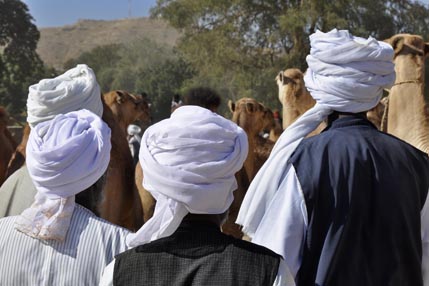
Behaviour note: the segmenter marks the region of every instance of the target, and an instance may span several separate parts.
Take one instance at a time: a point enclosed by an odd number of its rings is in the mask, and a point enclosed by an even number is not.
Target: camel
[[[424,97],[424,84],[425,70],[424,61],[429,52],[429,43],[425,43],[421,36],[408,34],[397,34],[386,40],[387,43],[391,44],[394,50],[394,59],[396,75],[396,80],[394,86],[390,89],[387,122],[387,132],[407,142],[426,153],[429,153],[429,122],[428,105]]]
[[[146,123],[150,122],[150,107],[146,100],[140,96],[136,96],[124,91],[110,91],[102,96],[105,104],[103,119],[109,125],[112,130],[112,146],[111,159],[107,173],[107,181],[103,191],[105,199],[101,204],[99,208],[101,217],[109,221],[132,230],[138,230],[143,223],[142,206],[138,190],[135,184],[135,168],[134,164],[126,137],[126,129],[129,124],[139,119]]]
[[[3,107],[0,107],[0,147],[1,145],[0,152],[0,186],[2,185],[6,178],[7,167],[10,159],[17,145],[11,134],[7,128],[8,119],[8,115],[6,111]]]
[[[15,149],[11,157],[7,167],[6,175],[6,179],[25,164],[26,152],[26,147],[29,136],[31,130],[29,125],[27,122],[23,130],[23,134],[22,139],[20,143]]]
[[[283,107],[282,115],[283,129],[285,129],[293,123],[300,116],[315,105],[315,100],[311,96],[305,86],[304,79],[304,75],[298,68],[291,68],[279,73],[275,79],[277,83],[279,91],[279,99]],[[326,123],[322,122],[315,130],[307,136],[312,136],[318,134],[326,127]]]
[[[228,219],[222,228],[224,232],[239,238],[244,235],[235,223],[242,201],[250,183],[253,179],[260,168],[267,159],[275,142],[263,138],[259,135],[262,130],[267,127],[271,128],[274,124],[273,113],[262,104],[251,98],[242,98],[234,103],[229,100],[228,104],[232,114],[232,121],[241,127],[247,133],[249,148],[249,152],[241,170],[236,175],[238,185],[238,189],[234,193],[234,200],[229,210],[229,215]]]
[[[121,128],[126,132],[127,126],[137,120],[139,120],[145,123],[150,123],[151,119],[150,114],[150,105],[142,95],[135,95],[122,90],[116,90],[103,94],[103,98],[105,102],[109,107],[113,113],[117,122],[118,122]]]
[[[282,115],[283,129],[285,129],[290,125],[301,115],[309,109],[315,105],[315,100],[311,96],[305,86],[304,81],[304,75],[299,69],[295,68],[291,68],[281,72],[280,72],[276,78],[276,80],[279,90],[279,99],[283,107]]]

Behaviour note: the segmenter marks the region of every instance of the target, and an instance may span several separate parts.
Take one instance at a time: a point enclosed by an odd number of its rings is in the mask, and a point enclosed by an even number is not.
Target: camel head
[[[397,34],[388,39],[384,41],[388,43],[393,47],[395,54],[395,58],[399,55],[410,55],[427,56],[429,52],[429,43],[425,43],[422,37],[418,35],[406,34]]]
[[[429,53],[429,43],[424,42],[423,38],[419,35],[405,34],[397,34],[386,40],[384,40],[394,48],[394,57],[396,76],[396,84],[403,82],[418,81],[423,82],[424,78],[424,62],[425,58]]]
[[[254,99],[250,98],[242,98],[234,103],[229,99],[228,105],[232,114],[232,121],[244,129],[249,137],[258,135],[262,131],[269,126],[273,126],[274,122],[273,113],[267,108],[265,106]]]
[[[306,88],[304,82],[304,75],[299,69],[291,68],[281,72],[277,75],[276,80],[279,90],[279,99],[282,104],[283,108],[283,128],[286,128],[296,120],[296,118],[315,105],[315,101]]]
[[[139,120],[143,123],[150,123],[151,118],[150,113],[150,104],[140,95],[134,95],[125,91],[120,90],[116,90],[103,94],[104,102],[109,106],[113,113],[120,126],[125,129],[127,126],[137,120]]]

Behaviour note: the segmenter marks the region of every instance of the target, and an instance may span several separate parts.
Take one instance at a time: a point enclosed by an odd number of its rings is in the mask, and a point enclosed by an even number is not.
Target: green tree
[[[194,75],[193,71],[189,64],[176,52],[172,48],[160,45],[148,39],[140,39],[133,42],[124,44],[101,46],[83,54],[77,58],[68,61],[63,68],[67,69],[73,67],[77,64],[84,63],[93,68],[103,92],[118,89],[125,90],[136,93],[147,93],[152,104],[151,109],[154,121],[164,119],[170,115],[170,107],[172,95],[175,93],[180,92],[186,81],[192,78]]]
[[[286,68],[295,67],[306,70],[305,58],[309,51],[309,35],[319,29],[326,32],[334,28],[350,30],[353,34],[366,37],[371,35],[382,40],[398,32],[418,33],[422,35],[428,35],[429,11],[423,4],[410,0],[344,0],[336,1],[302,0],[298,1],[256,0],[158,0],[157,5],[151,12],[152,16],[162,18],[181,31],[183,35],[178,47],[197,72],[197,80],[210,79],[218,89],[224,90],[228,98],[247,96],[254,97],[270,106],[273,102],[268,102],[276,97],[276,87],[273,81],[278,72]]]
[[[54,71],[45,69],[43,64],[36,52],[37,41],[39,40],[39,32],[36,27],[32,22],[33,19],[29,13],[26,4],[17,0],[0,0],[0,98],[0,105],[6,106],[10,113],[18,113],[24,110],[29,86]]]

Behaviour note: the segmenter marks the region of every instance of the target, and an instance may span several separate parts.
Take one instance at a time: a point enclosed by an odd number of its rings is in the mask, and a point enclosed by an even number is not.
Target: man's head
[[[198,88],[193,88],[188,91],[185,95],[183,101],[183,105],[195,105],[203,107],[212,111],[216,112],[221,103],[221,97],[217,93],[217,92],[209,88],[203,87],[196,87]]]
[[[41,80],[40,82],[29,87],[29,93],[27,101],[27,111],[28,115],[27,120],[32,128],[40,123],[51,119],[58,115],[82,109],[86,109],[101,117],[103,112],[100,88],[97,82],[93,70],[86,65],[80,64],[55,78]]]
[[[87,110],[82,110],[58,115],[51,120],[38,124],[31,131],[26,149],[27,159],[27,168],[37,190],[34,204],[21,215],[23,219],[18,222],[18,229],[32,236],[49,239],[64,239],[74,207],[75,195],[94,185],[105,172],[109,163],[111,146],[110,140],[111,132],[109,128],[98,116]]]
[[[143,185],[154,197],[157,201],[153,217],[136,233],[127,238],[127,243],[131,246],[142,244],[158,238],[167,236],[174,232],[184,217],[189,213],[196,214],[217,215],[226,212],[233,200],[233,191],[238,187],[234,175],[242,166],[248,151],[247,137],[244,131],[234,123],[204,108],[197,106],[183,106],[174,112],[170,118],[149,127],[143,135],[139,157],[144,175]]]
[[[318,31],[310,36],[311,51],[307,58],[308,68],[304,77],[305,85],[317,104],[335,111],[355,113],[363,112],[375,107],[380,100],[384,89],[392,86],[395,80],[395,74],[393,61],[394,51],[390,45],[370,37],[367,39],[353,36],[346,30],[334,30],[327,33]]]

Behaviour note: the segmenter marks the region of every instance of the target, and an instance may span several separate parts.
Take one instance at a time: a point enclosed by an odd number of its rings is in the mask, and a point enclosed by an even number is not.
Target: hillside
[[[47,65],[61,70],[65,62],[70,59],[78,57],[82,53],[90,50],[98,46],[116,43],[126,43],[141,38],[148,38],[159,43],[173,46],[180,35],[175,29],[168,27],[166,23],[160,20],[145,18],[134,18],[111,21],[93,20],[80,20],[76,24],[52,28],[41,28],[40,31],[41,36],[38,45],[37,51],[41,58]]]

